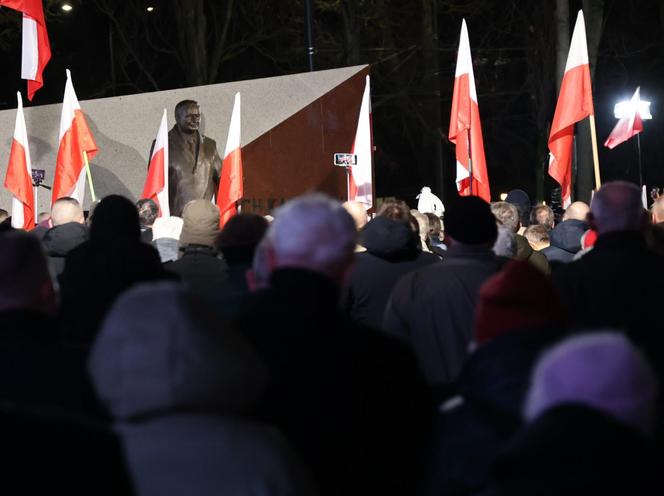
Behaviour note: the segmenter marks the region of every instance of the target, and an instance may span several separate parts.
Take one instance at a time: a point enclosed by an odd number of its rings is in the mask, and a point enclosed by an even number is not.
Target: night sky
[[[535,1],[546,10],[531,26],[517,22],[522,1],[480,1],[438,2],[438,84],[441,96],[432,97],[430,84],[410,84],[397,91],[403,81],[425,81],[428,69],[419,40],[419,11],[423,2],[401,2],[389,24],[395,46],[390,49],[404,61],[391,66],[377,55],[388,53],[376,43],[375,28],[381,20],[370,19],[359,25],[359,63],[373,63],[374,140],[377,148],[375,169],[378,196],[400,196],[412,203],[421,186],[434,182],[436,162],[427,147],[416,139],[432,126],[408,113],[408,108],[440,105],[440,128],[445,196],[453,193],[453,147],[446,141],[450,101],[461,16],[468,22],[493,197],[514,188],[524,188],[534,200],[536,191],[534,168],[543,155],[537,146],[532,119],[534,104],[522,85],[530,69],[525,62],[532,47],[524,28],[535,34],[548,28],[537,23],[552,22],[553,1]],[[638,181],[636,139],[609,150],[601,146],[614,125],[613,106],[619,100],[629,98],[638,85],[643,99],[650,100],[654,120],[646,122],[641,138],[645,182],[650,186],[664,187],[664,16],[657,2],[642,0],[628,2],[605,0],[604,27],[593,84],[602,180],[623,179]],[[132,93],[138,90],[122,83],[110,88],[109,22],[92,1],[78,1],[71,12],[46,18],[53,56],[45,72],[45,85],[30,104],[24,97],[26,106],[61,102],[64,87],[64,69],[70,67],[79,100]],[[216,82],[280,75],[306,71],[304,20],[282,10],[256,13],[256,17],[274,17],[287,27],[288,36],[280,34],[261,42],[224,65]],[[25,82],[20,79],[20,35],[18,15],[13,23],[5,11],[5,29],[0,46],[4,67],[0,75],[0,109],[15,108],[15,92],[19,89],[25,93]],[[315,11],[316,70],[348,65],[349,58],[338,53],[342,42],[334,38],[340,26],[340,15],[330,11]],[[159,90],[185,86],[182,76],[165,58],[159,72]],[[152,1],[157,10],[145,16],[168,31],[168,1]],[[556,99],[554,95],[539,109],[552,119]],[[581,1],[570,1],[570,35]],[[274,58],[270,53],[283,53],[288,44],[290,60]],[[401,126],[408,128],[414,138],[406,140]],[[554,184],[547,178],[544,200]],[[410,49],[417,56],[407,57]]]

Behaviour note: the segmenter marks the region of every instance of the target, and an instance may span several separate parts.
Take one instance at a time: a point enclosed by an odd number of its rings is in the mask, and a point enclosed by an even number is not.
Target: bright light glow
[[[65,3],[61,5],[61,10],[68,12],[72,10],[73,8],[70,4],[66,3]]]
[[[154,11],[154,7],[150,6],[149,6],[146,8],[147,12],[151,12]]]
[[[501,201],[505,201],[507,197],[507,193],[501,193],[500,196],[499,195]]]
[[[647,120],[652,119],[652,115],[650,111],[650,106],[651,102],[643,100],[637,100],[635,109],[635,106],[630,99],[616,104],[614,108],[614,116],[618,119],[631,116],[636,111],[640,116],[642,120]]]

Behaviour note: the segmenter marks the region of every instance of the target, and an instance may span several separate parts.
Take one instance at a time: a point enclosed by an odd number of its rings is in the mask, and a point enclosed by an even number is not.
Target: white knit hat
[[[153,240],[164,238],[170,238],[179,240],[183,225],[183,218],[172,216],[170,217],[158,217],[155,221],[152,227],[153,236]]]

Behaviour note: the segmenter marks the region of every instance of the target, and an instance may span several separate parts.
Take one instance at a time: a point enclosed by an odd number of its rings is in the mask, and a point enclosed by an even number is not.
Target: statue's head
[[[189,134],[198,131],[201,117],[199,104],[195,101],[191,100],[183,100],[176,105],[175,112],[176,125],[181,132]]]

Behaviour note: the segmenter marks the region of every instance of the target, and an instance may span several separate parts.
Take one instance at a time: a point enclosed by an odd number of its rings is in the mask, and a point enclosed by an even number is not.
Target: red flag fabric
[[[564,208],[571,204],[571,185],[574,124],[589,116],[594,115],[590,71],[587,47],[585,25],[582,11],[579,11],[573,33],[564,74],[552,124],[548,144],[550,152],[549,173],[561,186],[561,194]]]
[[[23,13],[22,40],[22,61],[21,78],[28,80],[28,99],[32,100],[35,92],[43,86],[43,71],[51,56],[50,45],[46,28],[42,0],[0,0],[0,5]]]
[[[165,108],[155,142],[149,164],[148,171],[141,198],[147,199],[151,199],[156,202],[159,208],[159,217],[170,217],[169,197],[168,190],[168,178],[169,154],[168,141],[167,112]]]
[[[644,130],[642,119],[639,113],[640,89],[638,86],[630,102],[630,108],[631,112],[627,115],[621,118],[611,132],[604,145],[610,149],[614,148],[618,145],[629,139]]]
[[[371,118],[370,87],[370,79],[367,74],[363,96],[361,104],[356,133],[351,153],[357,156],[356,164],[351,166],[350,170],[348,200],[358,201],[364,204],[367,210],[373,206],[372,155]]]
[[[219,186],[216,198],[216,203],[220,212],[220,228],[222,228],[231,217],[237,213],[237,208],[236,204],[243,196],[243,171],[241,153],[241,100],[240,93],[236,93],[231,118],[226,146],[223,160]]]
[[[33,229],[35,216],[34,194],[32,183],[31,162],[21,94],[17,92],[18,104],[14,135],[11,148],[8,166],[4,184],[5,188],[12,193],[12,214],[11,224],[13,228],[29,230]]]
[[[491,202],[491,195],[482,134],[478,102],[467,28],[465,18],[462,23],[456,69],[449,129],[449,140],[456,145],[456,178],[457,188],[461,196],[477,195],[487,202]]]
[[[87,153],[88,160],[94,157],[98,149],[95,141],[89,129],[76,96],[71,79],[70,71],[66,69],[67,76],[60,123],[59,144],[52,193],[52,203],[64,196],[74,197],[83,206],[85,190],[85,161],[84,152]]]

